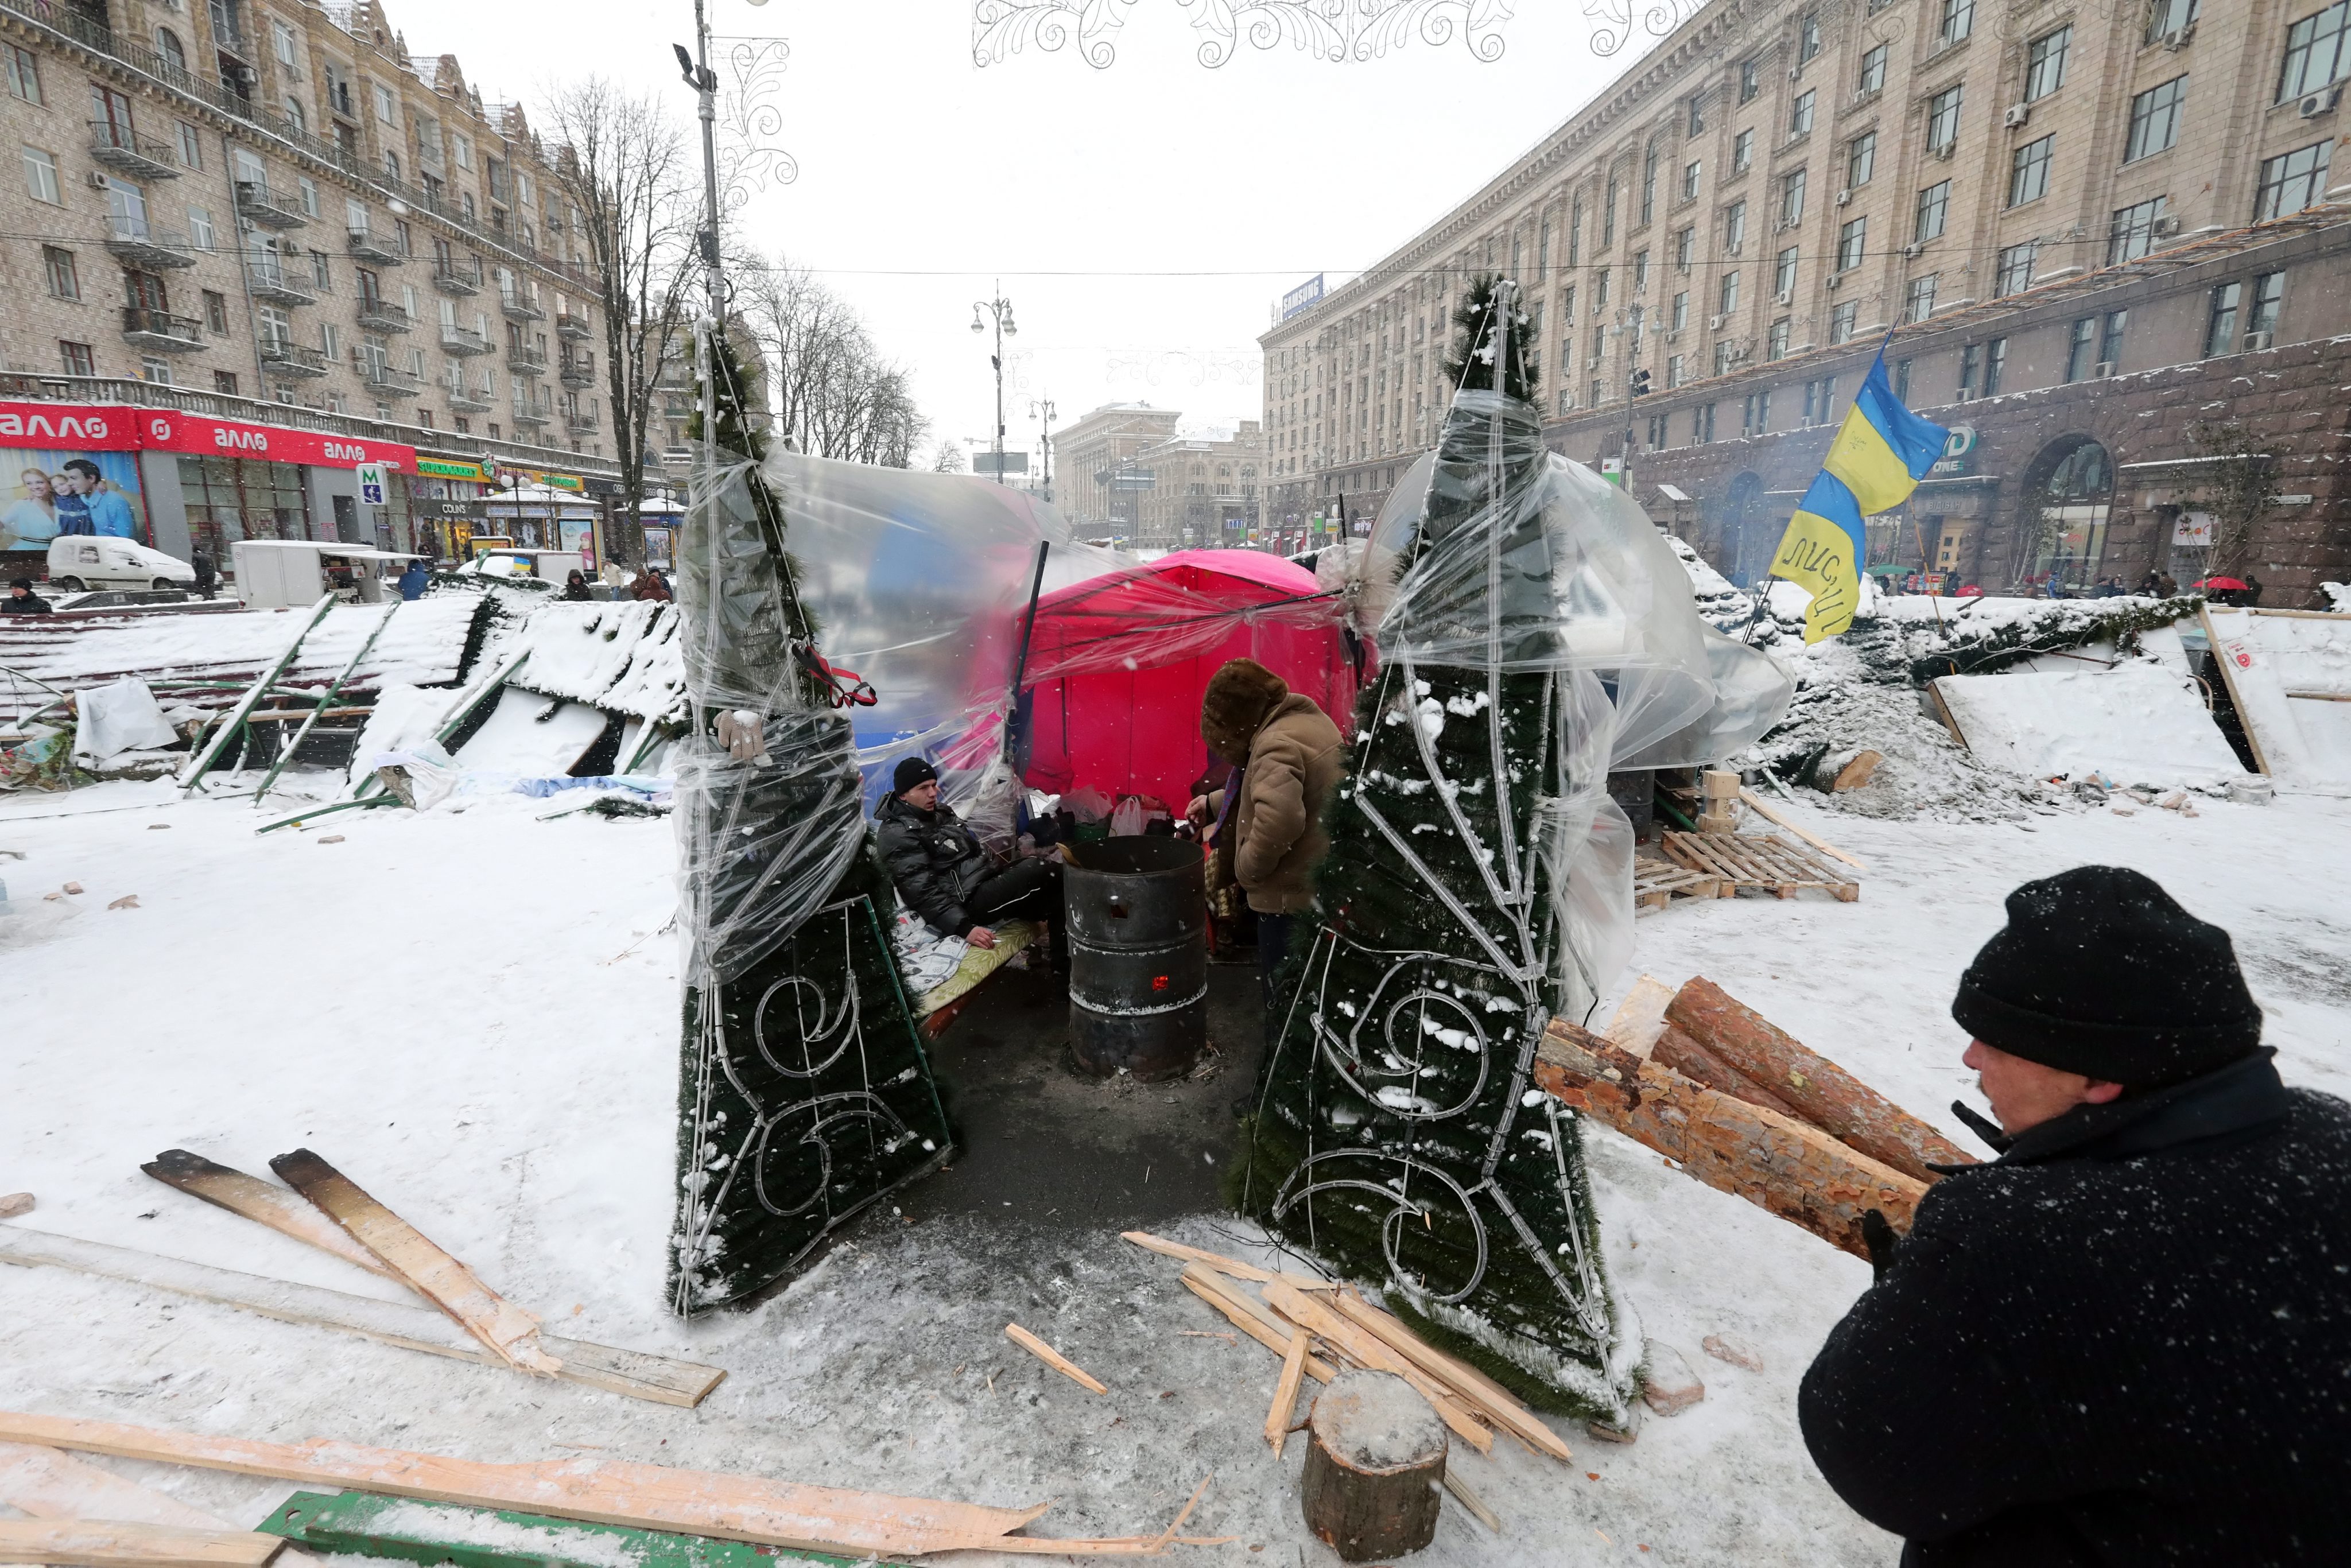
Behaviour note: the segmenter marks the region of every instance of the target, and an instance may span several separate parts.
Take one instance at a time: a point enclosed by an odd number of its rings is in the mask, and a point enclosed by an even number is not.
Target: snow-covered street
[[[676,1409],[466,1365],[54,1270],[0,1269],[0,1406],[281,1440],[329,1437],[495,1460],[597,1454],[1001,1504],[1056,1502],[1031,1534],[1120,1534],[1160,1530],[1205,1476],[1216,1477],[1188,1528],[1237,1540],[1180,1552],[1199,1561],[1333,1563],[1297,1521],[1298,1446],[1277,1466],[1259,1435],[1279,1364],[1255,1343],[1200,1335],[1227,1326],[1177,1284],[1174,1264],[1019,1206],[925,1218],[925,1188],[874,1212],[812,1271],[749,1310],[681,1325],[662,1303],[677,1069],[672,835],[666,821],[538,819],[547,802],[494,797],[460,812],[365,811],[256,839],[247,801],[176,802],[168,785],[122,783],[0,805],[0,874],[34,938],[0,953],[8,1019],[0,1044],[0,1189],[38,1196],[22,1226],[395,1301],[397,1287],[155,1184],[138,1166],[175,1145],[252,1172],[290,1148],[315,1147],[566,1335],[707,1361],[730,1375],[698,1410]],[[1868,862],[1862,899],[1684,903],[1639,921],[1634,967],[1673,985],[1699,972],[1969,1145],[1947,1103],[1972,1088],[1947,1009],[1955,981],[2019,882],[2086,861],[2134,865],[2233,933],[2289,1083],[2349,1089],[2351,804],[2287,798],[2268,808],[2199,802],[2199,813],[2072,811],[1996,824],[1876,821],[1802,809],[1802,820]],[[1569,1427],[1572,1470],[1503,1445],[1460,1468],[1505,1522],[1499,1540],[1448,1508],[1428,1563],[1891,1563],[1897,1544],[1850,1515],[1811,1469],[1794,1422],[1794,1387],[1813,1350],[1868,1279],[1864,1264],[1732,1197],[1701,1187],[1610,1132],[1588,1133],[1611,1267],[1651,1340],[1675,1347],[1707,1383],[1704,1402],[1614,1447]],[[230,1518],[258,1520],[287,1485],[105,1460]],[[1112,1386],[1090,1396],[1006,1343],[1000,1329],[1018,1317]],[[1195,1244],[1256,1256],[1235,1220],[1209,1211],[1161,1227]],[[1761,1349],[1760,1375],[1700,1354],[1721,1333]]]

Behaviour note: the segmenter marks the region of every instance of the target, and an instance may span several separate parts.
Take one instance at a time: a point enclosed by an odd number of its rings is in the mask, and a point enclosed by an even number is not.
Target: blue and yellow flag
[[[1943,451],[1949,432],[1907,410],[1892,391],[1881,348],[1820,468],[1790,521],[1771,566],[1771,573],[1809,589],[1814,594],[1806,616],[1807,644],[1846,631],[1860,602],[1859,575],[1867,552],[1863,519],[1902,504]]]

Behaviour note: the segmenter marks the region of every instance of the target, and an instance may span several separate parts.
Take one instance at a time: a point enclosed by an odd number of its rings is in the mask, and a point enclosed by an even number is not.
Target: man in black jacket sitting
[[[2226,932],[2190,916],[2149,878],[2121,867],[2085,866],[2018,888],[2008,899],[2009,924],[1975,957],[1951,1009],[2000,1128],[1956,1106],[2001,1154],[1992,1163],[1958,1169],[1929,1189],[1899,1243],[1873,1214],[1878,1279],[1834,1330],[1802,1383],[1799,1415],[1810,1453],[1839,1496],[1870,1521],[1907,1538],[1904,1568],[2351,1563],[2351,1105],[2280,1082]]]
[[[1059,861],[1024,858],[1001,870],[952,809],[940,803],[936,771],[925,758],[911,756],[896,764],[893,791],[876,810],[880,852],[902,900],[934,929],[986,949],[995,947],[998,935],[987,922],[1013,918],[1042,919],[1050,922],[1050,956],[1056,973],[1067,969],[1061,870]]]

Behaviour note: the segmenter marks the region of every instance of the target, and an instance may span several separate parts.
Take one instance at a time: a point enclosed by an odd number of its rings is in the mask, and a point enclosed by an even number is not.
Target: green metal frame
[[[202,778],[225,748],[229,736],[243,729],[246,716],[295,658],[303,643],[337,603],[332,595],[323,597],[310,620],[272,665],[252,686],[221,722],[191,764],[181,782],[182,797],[203,789]]]
[[[319,698],[311,713],[304,720],[292,738],[282,747],[279,755],[256,790],[254,799],[256,809],[285,768],[289,766],[298,748],[372,649],[404,601],[395,600],[343,669]]]
[[[256,1528],[319,1552],[462,1568],[611,1568],[617,1552],[642,1568],[760,1568],[778,1560],[852,1568],[906,1568],[895,1563],[683,1534],[348,1491],[336,1495],[298,1491]],[[440,1528],[417,1528],[418,1510],[431,1516]],[[385,1528],[383,1517],[397,1509],[402,1517],[392,1528]]]

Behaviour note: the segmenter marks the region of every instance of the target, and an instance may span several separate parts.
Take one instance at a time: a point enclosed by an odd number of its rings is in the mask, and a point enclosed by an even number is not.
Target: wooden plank
[[[1376,1338],[1337,1314],[1321,1294],[1308,1294],[1278,1279],[1261,1287],[1268,1304],[1290,1322],[1317,1334],[1364,1366],[1401,1376],[1431,1403],[1450,1430],[1482,1453],[1490,1453],[1493,1434],[1475,1415],[1438,1382]]]
[[[1337,1282],[1304,1275],[1270,1270],[1231,1258],[1191,1247],[1138,1230],[1121,1233],[1123,1239],[1144,1249],[1165,1256],[1202,1264],[1223,1274],[1260,1283],[1278,1279],[1283,1280],[1302,1290],[1329,1290],[1337,1288]]]
[[[2265,776],[2273,776],[2262,748],[2255,727],[2248,715],[2231,661],[2225,654],[2223,638],[2214,625],[2209,603],[2199,601],[2198,615],[2210,655],[2210,662],[2220,670],[2224,686],[2239,720],[2240,728],[2254,758],[2257,771]]]
[[[0,1230],[0,1263],[56,1267],[215,1302],[279,1321],[321,1327],[434,1355],[505,1368],[507,1364],[434,1308],[388,1301],[224,1270],[68,1237],[12,1227]],[[685,1407],[696,1406],[726,1375],[724,1369],[555,1336],[545,1336],[543,1343],[562,1361],[557,1378],[653,1402]]]
[[[2243,612],[2252,616],[2315,620],[2351,623],[2351,613],[2340,612],[2325,612],[2281,609],[2242,606]]]
[[[1860,1258],[1869,1255],[1860,1229],[1866,1211],[1878,1208],[1896,1231],[1906,1231],[1928,1184],[1855,1151],[1819,1129],[1704,1087],[1655,1061],[1643,1063],[1573,1023],[1554,1018],[1538,1044],[1532,1074],[1538,1087],[1669,1158],[1698,1181],[1749,1200]]]
[[[1349,1291],[1333,1295],[1332,1307],[1447,1386],[1481,1416],[1516,1436],[1534,1449],[1564,1461],[1573,1457],[1566,1444],[1506,1389],[1475,1367],[1450,1355],[1417,1336],[1401,1319],[1376,1307]]]
[[[397,1275],[517,1369],[549,1376],[560,1369],[560,1360],[547,1353],[539,1339],[539,1319],[491,1291],[466,1266],[432,1242],[310,1150],[298,1150],[271,1159],[272,1169],[385,1263]]]
[[[221,1165],[184,1149],[166,1149],[141,1169],[152,1177],[198,1198],[339,1257],[382,1278],[398,1279],[392,1270],[298,1194]]]
[[[1144,1555],[1161,1549],[1159,1535],[1097,1540],[1053,1540],[1008,1534],[1040,1517],[1050,1505],[1004,1509],[630,1462],[578,1458],[517,1464],[481,1463],[328,1439],[286,1444],[169,1432],[134,1426],[0,1411],[0,1438],[415,1498],[643,1528],[665,1529],[802,1550],[883,1554],[970,1550],[1088,1555]]]
[[[1485,1502],[1458,1475],[1449,1461],[1442,1479],[1446,1489],[1476,1518],[1490,1531],[1498,1535],[1501,1533],[1500,1520]]]
[[[1868,869],[1864,862],[1827,842],[1779,813],[1758,798],[1751,790],[1742,789],[1740,797],[1745,803],[1766,820],[1785,830],[1821,852],[1858,870]]]
[[[231,1530],[203,1530],[113,1521],[0,1521],[0,1563],[37,1563],[86,1565],[89,1568],[261,1568],[284,1542],[277,1536]]]
[[[1054,1370],[1097,1395],[1107,1395],[1107,1386],[1069,1360],[1031,1333],[1015,1322],[1008,1322],[1004,1331],[1006,1337],[1030,1353]]]
[[[1907,1112],[1700,977],[1686,983],[1667,1009],[1667,1019],[1730,1066],[1748,1075],[1800,1111],[1804,1118],[1850,1147],[1922,1181],[1937,1179],[1932,1166],[1972,1165],[1978,1161],[1925,1122]]]
[[[1244,1305],[1238,1292],[1213,1271],[1196,1265],[1185,1270],[1180,1282],[1274,1354],[1286,1356],[1290,1335],[1295,1325],[1280,1325],[1261,1302]],[[1336,1374],[1337,1367],[1310,1353],[1304,1364],[1305,1375],[1327,1384]]]
[[[1305,1367],[1311,1336],[1303,1327],[1293,1328],[1266,1423],[1265,1435],[1277,1459],[1280,1458],[1294,1411]]]
[[[37,1518],[99,1520],[197,1530],[235,1530],[235,1524],[57,1448],[0,1441],[0,1502]]]
[[[2283,694],[2287,699],[2338,702],[2351,702],[2351,693],[2288,690]]]

